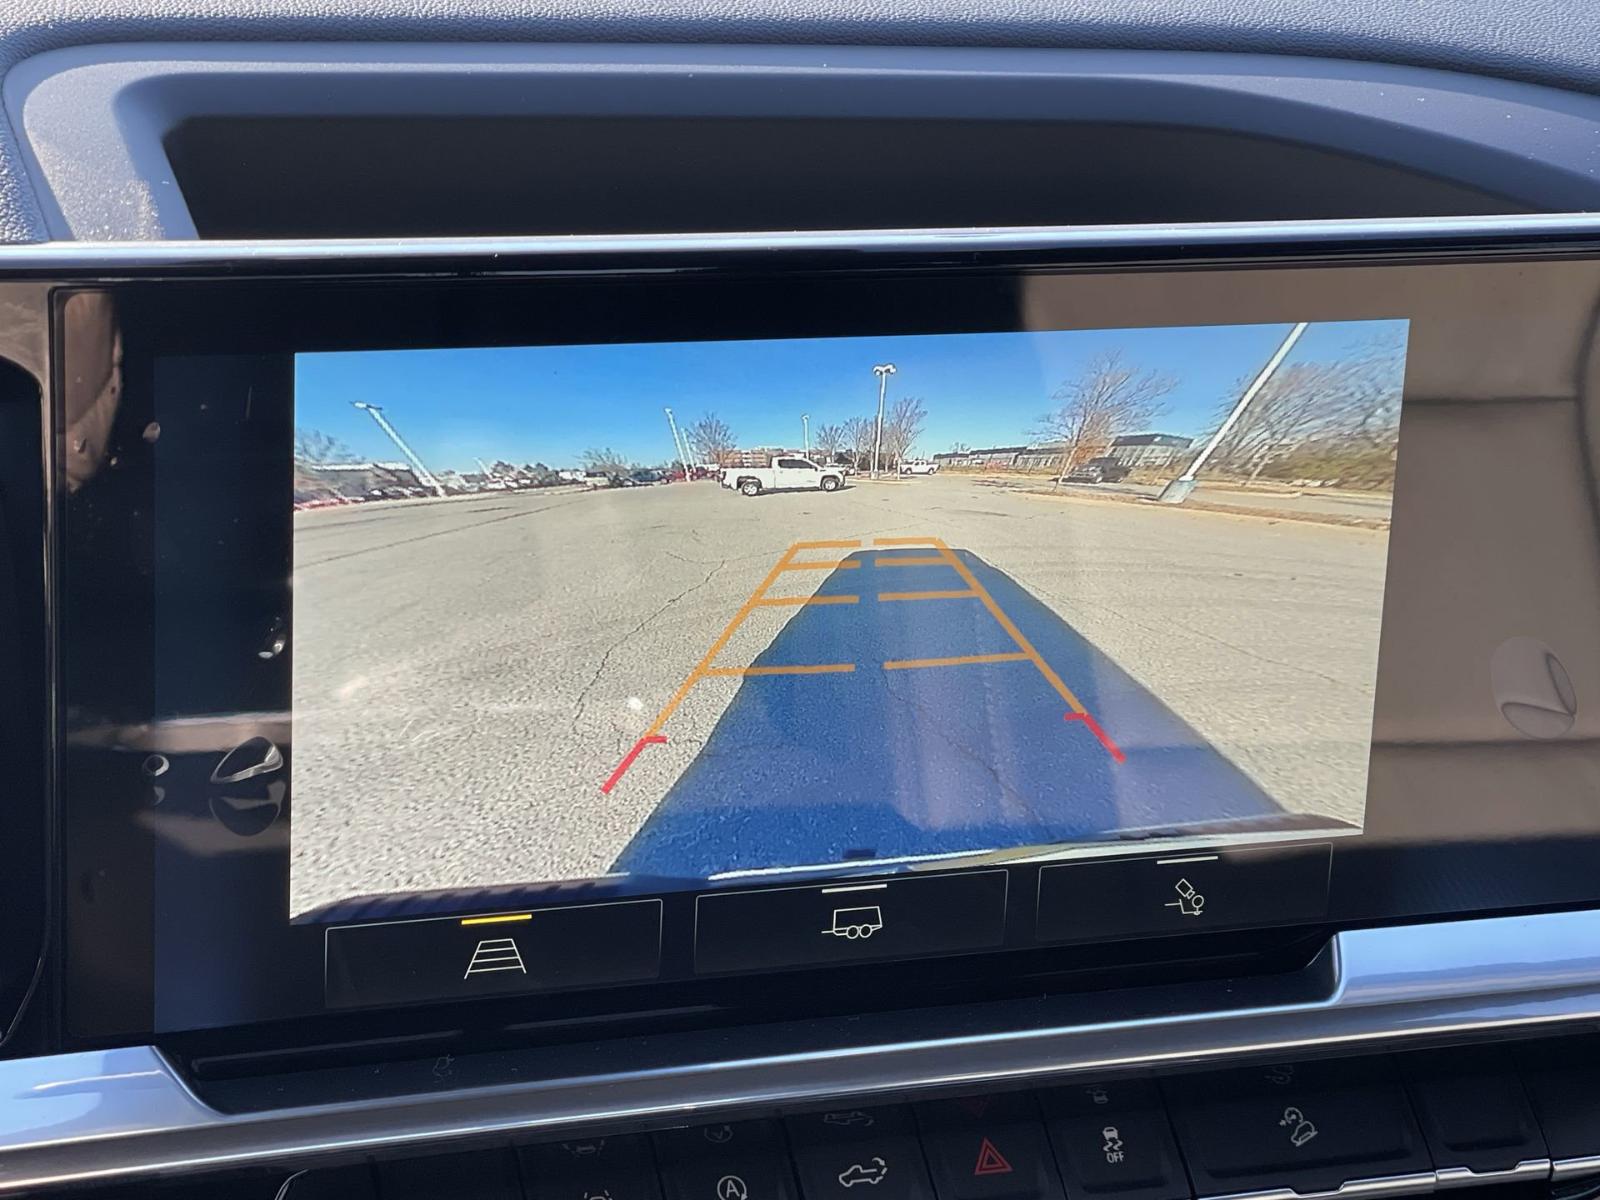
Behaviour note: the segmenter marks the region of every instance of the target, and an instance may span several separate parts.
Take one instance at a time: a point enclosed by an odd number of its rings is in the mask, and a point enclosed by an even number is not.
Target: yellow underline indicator
[[[855,663],[832,664],[781,666],[741,667],[708,668],[704,674],[714,677],[741,677],[787,675],[803,675],[849,673],[855,671]]]
[[[966,656],[886,661],[882,666],[887,670],[900,670],[963,665],[1028,661],[1031,657],[1027,653],[1015,652]]]
[[[935,590],[911,592],[893,592],[879,593],[877,597],[879,601],[895,601],[976,598],[976,593],[969,589],[958,589],[956,590]]]
[[[477,917],[461,919],[460,925],[464,927],[497,924],[525,922],[531,920],[532,913],[513,914]]]
[[[765,597],[752,603],[756,607],[791,607],[815,605],[832,605],[855,604],[859,602],[859,595],[815,595],[807,597],[803,596],[787,597]]]

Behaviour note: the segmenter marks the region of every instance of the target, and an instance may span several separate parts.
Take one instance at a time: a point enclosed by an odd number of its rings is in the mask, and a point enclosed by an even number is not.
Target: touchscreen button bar
[[[329,1007],[384,1005],[592,987],[655,979],[659,972],[662,907],[660,900],[640,900],[482,915],[330,927],[325,934],[325,998]]]
[[[960,874],[700,895],[696,907],[695,964],[699,974],[726,973],[968,952],[999,947],[1003,944],[1008,876],[1004,869]]]
[[[1037,934],[1039,941],[1059,942],[1196,932],[1317,920],[1326,914],[1331,844],[1319,844],[1178,852],[1156,857],[1106,859],[1049,865],[1039,872]]]

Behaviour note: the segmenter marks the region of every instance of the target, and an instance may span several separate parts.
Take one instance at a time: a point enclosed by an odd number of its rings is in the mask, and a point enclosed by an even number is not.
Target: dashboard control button
[[[1600,1038],[1568,1038],[1530,1050],[1522,1075],[1552,1160],[1557,1161],[1600,1157],[1600,1095],[1593,1086],[1600,1069]]]
[[[804,1200],[933,1200],[920,1145],[913,1134],[876,1133],[869,1131],[852,1133],[838,1140],[816,1139],[795,1146],[794,1159]]]
[[[372,1006],[584,988],[654,979],[659,973],[662,903],[654,899],[545,908],[472,917],[431,918],[331,927],[325,931],[325,994],[329,1007]]]
[[[781,1130],[771,1122],[737,1122],[712,1124],[655,1135],[665,1200],[794,1200],[793,1175]]]
[[[1548,1159],[1548,1151],[1519,1077],[1504,1056],[1494,1051],[1454,1050],[1447,1053],[1408,1054],[1401,1059],[1417,1117],[1437,1169],[1447,1174],[1507,1172],[1523,1164]]]
[[[1013,1091],[968,1096],[924,1102],[917,1107],[918,1120],[925,1131],[947,1128],[966,1128],[978,1123],[1005,1124],[1038,1120],[1039,1110],[1033,1092]]]
[[[1432,1173],[1432,1165],[1404,1091],[1387,1060],[1363,1060],[1350,1064],[1287,1064],[1200,1076],[1181,1077],[1167,1083],[1174,1128],[1198,1193],[1212,1195],[1286,1187],[1299,1191],[1330,1191],[1351,1180]]]
[[[1010,1197],[1060,1200],[1063,1191],[1039,1120],[1004,1123],[981,1118],[960,1125],[940,1119],[926,1125],[923,1141],[939,1200],[1003,1200]]]
[[[924,956],[997,948],[1004,942],[1008,874],[1005,869],[930,876],[906,876],[879,882],[707,893],[696,898],[695,962],[698,973],[715,974]]]
[[[560,1142],[523,1147],[518,1152],[527,1200],[661,1200],[660,1186],[648,1140],[641,1136],[617,1136],[597,1138],[575,1138]]]
[[[384,1200],[523,1200],[515,1157],[509,1149],[487,1149],[478,1151],[424,1157],[378,1164],[378,1191]]]
[[[1038,885],[1037,938],[1049,942],[1100,940],[1115,937],[1146,936],[1319,920],[1326,914],[1331,845],[1323,844],[1181,852],[1158,857],[1118,858],[1053,864],[1040,868]]]
[[[1157,1109],[1106,1112],[1103,1116],[1062,1116],[1049,1122],[1050,1135],[1072,1195],[1080,1194],[1150,1197],[1154,1200],[1176,1200],[1189,1195],[1164,1112]]]
[[[1070,1195],[1104,1196],[1127,1200],[1187,1200],[1191,1193],[1158,1088],[1148,1080],[1088,1081],[1046,1091],[1039,1097],[1046,1116],[1046,1125]]]

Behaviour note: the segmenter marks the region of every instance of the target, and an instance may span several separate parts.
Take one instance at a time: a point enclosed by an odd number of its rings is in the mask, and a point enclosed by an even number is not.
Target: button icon
[[[883,1158],[874,1156],[867,1163],[853,1163],[837,1176],[840,1185],[848,1189],[860,1184],[877,1185],[882,1182],[888,1173],[888,1166]]]
[[[1084,1089],[1085,1093],[1096,1106],[1109,1104],[1109,1096],[1105,1088],[1100,1085],[1092,1085]]]
[[[822,1120],[824,1124],[839,1127],[872,1127],[875,1123],[875,1117],[871,1114],[858,1110],[830,1112],[823,1115]]]
[[[1291,1064],[1278,1064],[1270,1067],[1263,1076],[1267,1081],[1279,1086],[1284,1086],[1292,1083],[1295,1077],[1295,1067]]]
[[[1114,1126],[1105,1126],[1101,1132],[1103,1140],[1102,1152],[1108,1164],[1117,1164],[1123,1162],[1125,1158],[1122,1139],[1119,1130]]]
[[[1317,1136],[1318,1131],[1314,1124],[1306,1118],[1299,1108],[1291,1106],[1285,1109],[1282,1118],[1278,1121],[1279,1126],[1288,1129],[1290,1144],[1297,1148],[1303,1146]]]
[[[865,940],[885,927],[880,907],[876,906],[834,909],[831,927],[822,931],[826,935],[842,937],[852,940]]]
[[[718,1180],[715,1190],[717,1200],[748,1200],[749,1194],[749,1187],[741,1177],[734,1175],[725,1175]]]
[[[702,1135],[706,1141],[715,1144],[725,1144],[731,1141],[735,1135],[732,1126],[725,1124],[703,1127]]]
[[[605,1138],[581,1141],[564,1142],[560,1144],[563,1150],[575,1158],[585,1158],[594,1156],[604,1149]]]
[[[987,1137],[982,1139],[973,1173],[974,1177],[982,1177],[1009,1174],[1013,1172],[1013,1168],[1009,1162]]]
[[[613,1200],[611,1192],[607,1189],[602,1189],[595,1191],[583,1191],[582,1200]]]
[[[514,937],[482,939],[475,949],[463,978],[468,978],[474,975],[513,970],[527,974]]]
[[[1173,887],[1179,898],[1176,902],[1168,902],[1163,906],[1178,908],[1181,916],[1200,917],[1205,903],[1205,897],[1185,878],[1181,878]]]

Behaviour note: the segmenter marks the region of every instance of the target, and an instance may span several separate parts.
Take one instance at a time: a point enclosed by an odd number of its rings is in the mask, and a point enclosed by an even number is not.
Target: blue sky
[[[1180,380],[1151,431],[1193,435],[1210,428],[1219,402],[1265,362],[1291,326],[1287,324],[749,341],[346,352],[298,355],[296,365],[296,426],[336,436],[360,458],[395,459],[396,451],[367,414],[351,407],[354,400],[376,403],[431,469],[476,470],[474,458],[572,467],[589,447],[609,446],[634,462],[657,464],[675,457],[663,407],[671,407],[682,428],[713,411],[730,426],[740,445],[801,445],[801,413],[810,414],[811,428],[874,412],[878,391],[872,365],[892,361],[899,370],[889,383],[888,403],[907,395],[921,396],[929,416],[915,452],[931,456],[960,441],[975,447],[1029,442],[1057,386],[1076,377],[1095,353],[1119,349],[1129,364],[1170,374]],[[1336,358],[1376,337],[1395,337],[1405,321],[1315,323],[1297,345],[1288,362]]]

